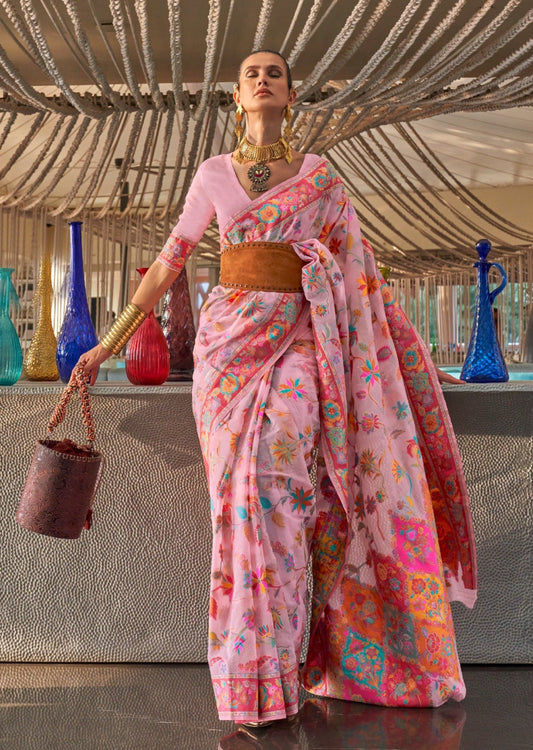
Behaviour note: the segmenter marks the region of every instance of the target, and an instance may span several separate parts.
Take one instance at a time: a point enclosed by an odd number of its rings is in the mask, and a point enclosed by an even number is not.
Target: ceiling
[[[396,192],[445,190],[448,171],[466,190],[502,187],[527,188],[533,184],[533,34],[533,7],[530,0],[321,0],[18,0],[0,0],[0,206],[29,210],[43,209],[67,218],[90,210],[102,219],[111,214],[133,217],[146,225],[176,220],[196,165],[208,155],[232,148],[231,88],[240,60],[256,47],[279,49],[289,58],[299,93],[294,145],[329,155],[358,196],[379,195],[385,174]],[[520,250],[533,244],[533,230],[498,237],[502,250]],[[438,236],[421,241],[426,249],[447,251]],[[387,240],[377,235],[370,238],[387,259]],[[129,189],[127,211],[119,199],[127,182]],[[381,170],[379,178],[369,178],[374,165]],[[487,205],[487,217],[498,207]],[[365,207],[356,203],[364,221]],[[422,145],[415,149],[415,135]]]
[[[293,70],[295,79],[305,79],[344,29],[357,18],[357,29],[365,32],[351,55],[348,48],[336,65],[335,79],[352,79],[381,47],[400,17],[399,11],[411,8],[404,22],[408,32],[422,22],[430,6],[434,6],[424,29],[424,40],[432,35],[441,47],[466,33],[465,44],[474,44],[475,39],[497,23],[497,38],[509,37],[505,44],[492,50],[490,55],[478,49],[468,64],[468,76],[478,77],[489,72],[507,59],[509,55],[531,40],[531,28],[525,10],[530,3],[505,0],[477,0],[421,2],[330,0],[318,3],[314,0],[236,0],[221,0],[218,12],[222,22],[217,35],[226,39],[221,57],[217,62],[217,81],[233,81],[240,62],[253,48],[259,22],[268,15],[268,28],[265,40],[269,47],[283,52],[290,57],[304,25],[312,13],[317,11],[305,54],[294,54]],[[71,85],[89,85],[95,83],[76,51],[75,33],[69,13],[69,6],[74,7],[82,29],[109,84],[127,83],[123,70],[113,61],[122,57],[116,34],[121,31],[115,19],[120,16],[124,23],[124,34],[131,50],[138,44],[139,9],[147,14],[149,39],[153,52],[156,76],[159,83],[170,83],[173,77],[169,54],[170,36],[170,20],[179,16],[183,78],[186,82],[203,82],[205,70],[205,43],[208,32],[209,12],[216,4],[207,0],[183,1],[151,0],[135,3],[131,0],[88,0],[72,3],[53,0],[0,3],[0,22],[3,27],[2,46],[6,56],[32,86],[50,85],[50,75],[36,61],[30,46],[24,44],[21,33],[16,32],[16,13],[19,27],[36,25],[53,54],[54,63]],[[416,60],[408,75],[414,80],[434,59],[435,47],[428,47]],[[138,81],[143,81],[145,71],[137,59],[132,68]],[[465,31],[479,13],[480,24]],[[499,20],[500,13],[513,7],[518,12],[509,12]],[[523,71],[531,76],[533,67],[530,63]]]

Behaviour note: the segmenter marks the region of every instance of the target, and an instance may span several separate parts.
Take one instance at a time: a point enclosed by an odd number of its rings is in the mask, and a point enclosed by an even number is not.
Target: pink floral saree
[[[203,309],[196,343],[193,404],[209,482],[214,540],[213,548],[209,640],[209,664],[221,720],[252,721],[281,718],[297,713],[299,685],[317,695],[391,706],[438,706],[450,698],[461,700],[465,694],[448,600],[457,599],[472,607],[476,584],[474,541],[460,459],[439,383],[427,351],[377,270],[370,246],[362,239],[356,215],[339,177],[326,160],[316,158],[309,169],[265,193],[237,213],[222,230],[221,245],[255,241],[289,242],[303,261],[302,293],[251,292],[215,286]],[[308,612],[310,637],[305,664],[300,665]],[[312,558],[312,600],[309,607],[306,571]]]

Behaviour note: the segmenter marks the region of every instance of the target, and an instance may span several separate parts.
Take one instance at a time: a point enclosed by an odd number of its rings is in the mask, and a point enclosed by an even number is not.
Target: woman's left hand
[[[459,379],[452,375],[436,367],[438,378],[440,383],[453,384],[465,384],[466,381]]]

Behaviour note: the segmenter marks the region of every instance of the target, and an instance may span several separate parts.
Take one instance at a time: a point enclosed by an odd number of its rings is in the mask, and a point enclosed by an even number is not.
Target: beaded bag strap
[[[57,405],[47,425],[48,437],[55,427],[64,420],[66,413],[66,408],[76,390],[79,390],[82,412],[83,424],[85,428],[88,447],[92,449],[95,437],[95,430],[88,384],[88,377],[84,372],[82,367],[79,364],[72,372],[69,382],[65,388]]]

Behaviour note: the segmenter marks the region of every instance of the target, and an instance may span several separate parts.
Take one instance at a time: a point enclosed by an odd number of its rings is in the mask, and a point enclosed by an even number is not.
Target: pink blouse
[[[191,253],[200,240],[215,215],[222,234],[224,228],[234,215],[256,201],[264,198],[264,193],[259,194],[257,198],[251,200],[239,182],[231,161],[231,153],[226,153],[208,159],[201,164],[196,173],[187,195],[184,207],[179,219],[157,259],[162,264],[175,271],[181,271]],[[305,154],[299,173],[311,166],[321,158],[314,154]]]

